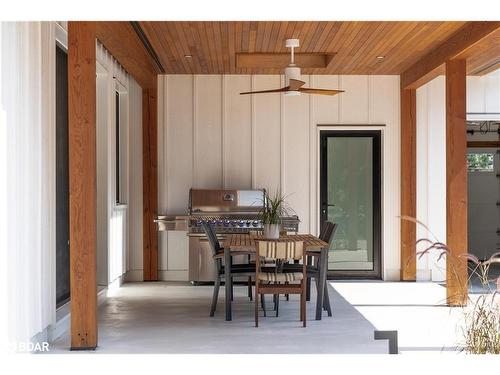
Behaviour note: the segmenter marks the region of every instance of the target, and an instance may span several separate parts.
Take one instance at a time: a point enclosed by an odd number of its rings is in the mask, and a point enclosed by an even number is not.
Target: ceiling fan
[[[306,94],[335,95],[344,92],[344,90],[326,89],[304,88],[305,82],[300,80],[301,70],[295,63],[294,58],[294,49],[299,47],[299,39],[286,39],[286,47],[291,49],[291,60],[289,65],[284,69],[285,83],[285,87],[275,89],[259,91],[242,92],[240,95],[266,93],[284,93],[288,96],[294,96],[299,95],[302,93]]]

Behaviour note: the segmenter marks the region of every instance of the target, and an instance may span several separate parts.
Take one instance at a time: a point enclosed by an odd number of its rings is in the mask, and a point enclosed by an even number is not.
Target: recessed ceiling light
[[[377,56],[376,58],[381,60],[385,58],[385,56],[381,55]]]
[[[192,57],[192,55],[185,55],[183,56],[187,59],[191,59]]]

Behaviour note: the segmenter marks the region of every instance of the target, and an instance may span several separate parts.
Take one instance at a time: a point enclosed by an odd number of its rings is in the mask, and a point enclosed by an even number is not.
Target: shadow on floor
[[[160,282],[156,283],[127,283],[99,308],[99,347],[94,353],[125,353],[129,354],[158,353],[229,354],[269,354],[278,353],[317,354],[321,353],[364,354],[374,353],[388,354],[387,340],[375,341],[373,336],[375,327],[337,292],[333,287],[329,285],[333,317],[328,317],[325,311],[321,321],[314,320],[315,294],[313,286],[311,301],[307,305],[308,326],[303,329],[299,320],[299,296],[291,296],[288,302],[281,296],[280,317],[274,317],[271,311],[265,319],[261,314],[259,329],[254,327],[254,304],[246,297],[247,290],[245,286],[236,286],[233,307],[233,320],[229,322],[224,321],[224,290],[221,291],[215,317],[209,318],[209,309],[213,287],[174,283]],[[69,352],[69,337],[64,336],[51,345],[51,353]],[[270,295],[266,306],[272,306]]]

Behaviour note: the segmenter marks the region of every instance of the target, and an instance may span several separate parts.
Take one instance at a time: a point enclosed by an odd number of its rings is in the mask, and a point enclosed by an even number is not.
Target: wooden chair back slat
[[[271,259],[275,259],[284,260],[291,259],[298,260],[302,258],[304,253],[304,241],[290,241],[268,240],[258,240],[258,252],[259,256]]]

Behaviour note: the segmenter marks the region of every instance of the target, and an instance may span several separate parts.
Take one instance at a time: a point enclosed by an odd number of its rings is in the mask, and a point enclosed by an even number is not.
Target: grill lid
[[[258,213],[263,206],[264,194],[264,190],[221,190],[199,189],[190,189],[189,200],[189,215],[195,215],[209,213]]]

